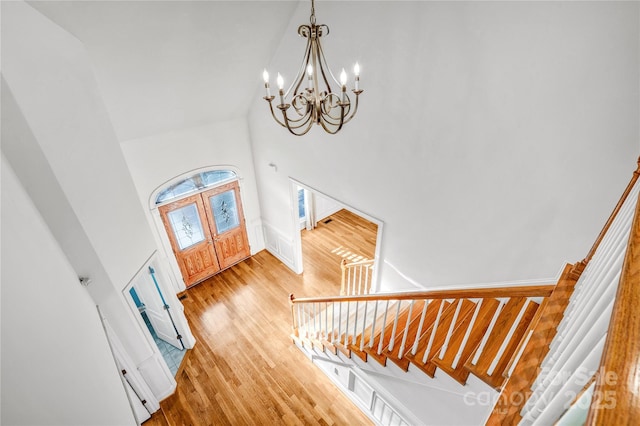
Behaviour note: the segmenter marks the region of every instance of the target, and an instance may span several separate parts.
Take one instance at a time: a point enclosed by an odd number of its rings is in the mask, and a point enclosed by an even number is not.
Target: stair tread
[[[432,378],[434,377],[437,366],[430,361],[436,356],[444,344],[448,333],[454,318],[458,303],[462,303],[458,317],[454,326],[454,332],[457,326],[473,309],[475,304],[464,299],[459,299],[450,304],[443,310],[434,335],[432,344],[430,348],[428,346],[431,336],[434,331],[435,321],[427,330],[421,338],[422,343],[415,355],[410,358],[411,362]],[[428,348],[429,350],[425,362],[425,355]]]
[[[414,343],[418,329],[420,325],[420,321],[426,302],[425,300],[417,300],[411,310],[411,316],[408,321],[409,327],[406,327],[407,321],[404,322],[404,326],[401,330],[400,327],[397,332],[397,338],[392,350],[390,350],[388,346],[384,349],[384,354],[401,368],[405,371],[408,371],[408,366],[410,361],[406,357]],[[402,345],[402,341],[404,338],[405,330],[407,336],[404,347]],[[400,352],[401,348],[403,352],[403,357],[400,356]],[[409,307],[406,308],[408,314]]]
[[[373,345],[365,348],[366,353],[381,364],[386,366],[386,361],[387,357],[384,351],[388,346],[392,336],[393,327],[395,320],[395,314],[398,310],[398,306],[389,306],[386,324],[382,321],[376,327],[376,332],[374,336]],[[398,318],[397,330],[404,329],[408,315],[408,310],[404,310],[401,303]],[[380,341],[382,339],[382,351],[379,355]],[[405,308],[409,306],[406,304]]]
[[[493,371],[489,375],[489,370],[503,344],[524,306],[528,302],[526,298],[519,297],[510,299],[503,308],[476,363],[472,363],[476,351],[465,365],[468,370],[493,388],[500,389],[505,380],[503,373],[530,324],[538,307],[537,303],[532,301],[528,303],[522,316],[515,328],[513,334],[509,339]]]
[[[473,317],[473,313],[467,316],[456,330],[452,336],[447,349],[443,357],[436,357],[431,360],[435,365],[460,383],[465,384],[470,372],[465,366],[466,363],[470,358],[480,343],[489,326],[491,319],[499,305],[498,299],[483,299],[474,322],[471,324]],[[464,347],[460,353],[460,348],[467,333],[469,326],[471,326],[467,340]],[[455,367],[453,365],[456,359],[458,357]]]

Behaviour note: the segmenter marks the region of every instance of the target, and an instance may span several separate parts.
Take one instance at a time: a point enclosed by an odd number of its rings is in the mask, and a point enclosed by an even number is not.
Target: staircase
[[[335,353],[339,351],[349,357],[355,356],[366,362],[376,362],[384,366],[390,361],[405,371],[415,367],[432,379],[438,370],[446,373],[462,385],[466,383],[469,374],[473,374],[496,390],[502,387],[517,356],[523,340],[530,330],[541,302],[552,293],[554,285],[500,288],[344,296],[321,298],[300,298],[290,297],[294,328],[292,338],[301,345]]]
[[[427,381],[442,372],[464,386],[472,375],[500,393],[484,423],[491,425],[509,425],[636,424],[640,415],[640,386],[637,373],[640,362],[640,194],[640,159],[631,181],[585,259],[573,265],[566,265],[557,283],[552,285],[496,288],[485,288],[399,293],[370,293],[372,264],[343,264],[343,284],[340,297],[298,298],[290,295],[294,342],[313,351],[328,352],[387,366],[389,361],[405,372],[420,371]],[[383,424],[408,423],[382,420]]]

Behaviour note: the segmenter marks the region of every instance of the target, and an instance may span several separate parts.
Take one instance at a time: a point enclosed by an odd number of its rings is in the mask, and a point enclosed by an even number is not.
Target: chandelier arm
[[[310,119],[310,115],[306,115],[306,120],[300,124],[296,126],[291,126],[290,123],[291,120],[289,120],[284,108],[282,111],[286,126],[285,126],[289,131],[291,133],[297,136],[301,136],[305,134],[309,131],[313,124],[313,123]],[[297,132],[297,130],[304,127],[304,128],[301,132]],[[294,119],[293,122],[297,122]]]
[[[320,42],[320,40],[317,40],[318,59],[321,65],[320,66],[322,73],[323,79],[327,88],[327,92],[331,93],[329,81],[325,73],[325,68],[327,69],[328,73],[335,84],[339,87],[341,87],[340,83],[333,74],[324,54],[324,51]]]
[[[277,107],[282,111],[285,123],[285,127],[295,129],[303,127],[312,119],[312,114],[308,110],[306,114],[300,114],[298,111],[297,113],[299,117],[291,119],[287,113],[290,106],[289,104],[282,107],[280,106]]]
[[[350,106],[349,102],[341,102],[340,98],[336,94],[330,93],[323,97],[321,104],[320,102],[321,108],[320,120],[318,122],[327,133],[334,134],[338,132],[342,127],[345,115],[349,112]],[[332,110],[338,112],[339,110],[339,115],[332,115]],[[335,104],[331,102],[335,99]]]
[[[326,95],[321,103],[321,114],[324,121],[333,126],[338,126],[341,120],[348,115],[351,108],[350,100],[347,95],[345,102],[342,102],[340,98],[337,94],[332,93]],[[334,114],[333,111],[338,112],[339,107],[339,115]],[[334,98],[335,103],[330,102]]]
[[[337,123],[332,123],[329,121],[324,119],[320,121],[320,123],[323,128],[327,133],[331,134],[335,134],[339,131],[340,131],[344,123],[344,119],[343,121],[344,116],[343,109],[344,111],[344,106],[340,106],[340,108],[342,112],[340,116],[340,121]],[[325,123],[329,123],[334,130],[330,130],[332,129],[325,124]]]
[[[298,30],[299,34],[307,39],[305,50],[305,54],[302,61],[298,72],[287,91],[286,90],[285,96],[289,96],[293,88],[293,95],[297,94],[300,87],[304,81],[305,73],[311,54],[312,49],[311,34],[312,29],[307,25],[301,25]],[[301,33],[301,28],[305,28],[309,31],[306,35],[304,31]]]
[[[308,115],[301,117],[297,119],[292,119],[285,113],[287,112],[283,112],[286,121],[285,122],[285,127],[296,129],[303,127],[310,121],[311,117],[312,116]]]
[[[355,115],[358,109],[359,99],[359,93],[356,93],[355,100],[355,104],[353,110],[349,116],[344,122],[344,124],[348,123]],[[354,92],[355,94],[355,89]]]
[[[271,99],[265,97],[264,99],[268,102],[272,116],[276,122],[282,126],[283,127],[287,127],[284,122],[280,121],[275,114],[274,109],[272,103],[273,97],[271,97]]]
[[[308,119],[313,119],[314,115],[314,103],[309,99],[302,92],[292,99],[292,105],[295,112],[300,118],[289,120],[293,122],[305,121]]]

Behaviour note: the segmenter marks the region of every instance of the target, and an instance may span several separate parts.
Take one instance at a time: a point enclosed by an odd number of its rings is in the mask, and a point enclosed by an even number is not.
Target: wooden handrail
[[[354,262],[349,262],[345,259],[342,260],[342,265],[343,265],[348,268],[348,267],[352,267],[362,265],[373,265],[375,261],[371,259],[367,259],[361,260]]]
[[[620,280],[617,292],[594,394],[587,421],[588,425],[627,425],[636,424],[640,418],[640,385],[638,381],[640,361],[640,200],[636,208]]]
[[[586,265],[590,261],[618,213],[628,196],[640,175],[640,157],[637,161],[637,168],[633,173],[630,181],[604,226],[587,255],[580,263]]]
[[[469,289],[460,289],[416,292],[390,293],[380,293],[367,295],[351,296],[315,297],[295,298],[292,294],[290,297],[291,304],[302,303],[354,302],[390,300],[409,300],[442,299],[477,298],[523,297],[548,297],[556,286],[552,284],[548,285],[523,286]]]

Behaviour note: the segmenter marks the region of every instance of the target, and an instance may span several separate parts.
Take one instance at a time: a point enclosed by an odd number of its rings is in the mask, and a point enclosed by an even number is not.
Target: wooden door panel
[[[184,268],[191,282],[197,282],[211,275],[220,269],[218,265],[216,255],[210,242],[207,242],[207,247],[202,249],[193,250],[183,253],[180,257]]]
[[[202,193],[205,208],[209,222],[218,259],[221,268],[226,268],[250,256],[250,249],[246,232],[246,226],[237,182],[233,182]]]
[[[241,232],[233,232],[232,234],[224,237],[219,237],[215,240],[216,250],[221,257],[225,259],[225,263],[230,264],[236,263],[241,260],[247,257],[249,249],[246,244],[245,239]]]
[[[190,286],[216,273],[220,268],[212,242],[212,237],[201,195],[197,194],[158,208],[160,213],[175,256],[186,285]]]

